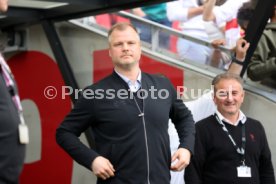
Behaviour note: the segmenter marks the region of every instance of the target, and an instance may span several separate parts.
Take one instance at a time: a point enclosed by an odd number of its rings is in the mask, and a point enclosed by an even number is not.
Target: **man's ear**
[[[245,93],[245,92],[246,91],[242,90],[242,102],[243,104]]]
[[[214,87],[214,85],[211,85],[211,95],[213,99],[214,102],[215,96],[215,92],[216,94]]]
[[[212,93],[213,103],[214,101],[215,105],[217,105],[217,101],[216,94],[217,96],[216,91],[213,90]]]
[[[213,90],[212,94],[213,100],[216,105],[216,103],[215,92]]]

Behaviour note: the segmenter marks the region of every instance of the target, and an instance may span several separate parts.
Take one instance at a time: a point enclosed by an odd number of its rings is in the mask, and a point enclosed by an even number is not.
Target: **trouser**
[[[140,37],[141,40],[146,42],[151,43],[151,26],[142,22],[136,21],[132,21],[132,23],[137,29],[139,33]],[[169,49],[170,45],[170,35],[167,33],[161,31],[160,33],[159,31],[159,46],[166,49]],[[151,20],[151,19],[147,17],[143,17],[145,18],[152,21],[156,22],[165,26],[171,27],[172,25],[172,23],[166,18],[167,19],[155,20]]]
[[[182,39],[178,39],[177,46],[177,50],[181,60],[186,60],[184,59],[190,60],[197,63],[206,64],[208,61],[211,54],[211,49],[205,46],[188,40]]]

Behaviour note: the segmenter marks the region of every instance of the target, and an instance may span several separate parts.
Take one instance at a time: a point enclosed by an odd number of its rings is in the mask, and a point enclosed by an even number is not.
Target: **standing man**
[[[275,184],[275,180],[270,151],[264,129],[262,125],[259,121],[246,117],[240,109],[240,107],[244,99],[244,91],[242,85],[242,81],[238,75],[228,73],[217,75],[212,82],[214,89],[214,101],[217,106],[217,110],[215,114],[208,117],[200,121],[196,125],[196,135],[195,152],[190,165],[186,168],[185,175],[185,180],[186,184],[212,184],[216,183],[231,184]]]
[[[28,141],[28,133],[27,128],[24,122],[20,100],[17,92],[17,88],[10,70],[2,55],[0,53],[0,145],[1,149],[0,154],[0,184],[18,184],[18,179],[23,167],[25,154],[25,145]],[[7,0],[0,0],[0,12],[7,12],[8,4]]]
[[[151,75],[144,73],[140,70],[139,63],[141,52],[141,45],[139,36],[136,30],[131,24],[125,23],[118,23],[113,26],[108,33],[109,49],[109,54],[114,65],[114,72],[109,76],[99,82],[87,87],[84,91],[82,96],[75,105],[73,109],[65,119],[57,130],[56,137],[58,144],[76,161],[87,168],[93,171],[98,178],[97,183],[132,184],[138,183],[155,184],[170,184],[170,169],[178,171],[182,170],[189,164],[194,145],[194,122],[190,112],[183,103],[181,99],[177,97],[176,91],[169,81],[165,77]],[[180,140],[179,148],[171,157],[170,150],[168,130],[168,121],[170,117],[178,132]],[[92,149],[80,142],[79,138],[80,134],[91,127],[94,134],[96,147]]]
[[[196,122],[211,115],[216,111],[216,107],[213,100],[212,99],[212,91],[209,92],[201,96],[197,99],[185,102],[184,102],[187,107],[191,112],[193,116],[193,117]],[[243,39],[239,39],[236,44],[235,53],[235,58],[233,58],[230,66],[227,72],[239,75],[242,69],[246,54],[248,49],[250,45],[247,41]],[[174,127],[172,123],[169,123],[169,130],[168,130],[170,138],[170,142],[171,152],[173,153],[178,149],[179,141],[177,132]],[[177,172],[171,171],[171,184],[184,184],[184,169],[183,171]]]

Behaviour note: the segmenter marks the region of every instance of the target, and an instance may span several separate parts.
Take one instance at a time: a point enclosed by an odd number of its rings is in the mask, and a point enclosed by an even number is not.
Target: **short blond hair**
[[[139,34],[137,30],[131,23],[125,22],[120,22],[115,24],[110,28],[110,30],[108,32],[108,40],[110,43],[110,37],[114,30],[118,30],[122,31],[127,29],[129,27],[133,29],[137,34],[140,40]]]

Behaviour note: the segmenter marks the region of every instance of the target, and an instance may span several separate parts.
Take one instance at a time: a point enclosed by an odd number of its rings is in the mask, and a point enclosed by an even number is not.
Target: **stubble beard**
[[[135,62],[125,63],[121,63],[117,64],[118,67],[124,69],[122,70],[130,71],[132,68],[133,70],[133,68],[137,63],[137,61],[133,61]]]
[[[239,114],[239,109],[235,109],[237,110],[226,110],[225,113],[229,116],[234,116],[238,114]]]

